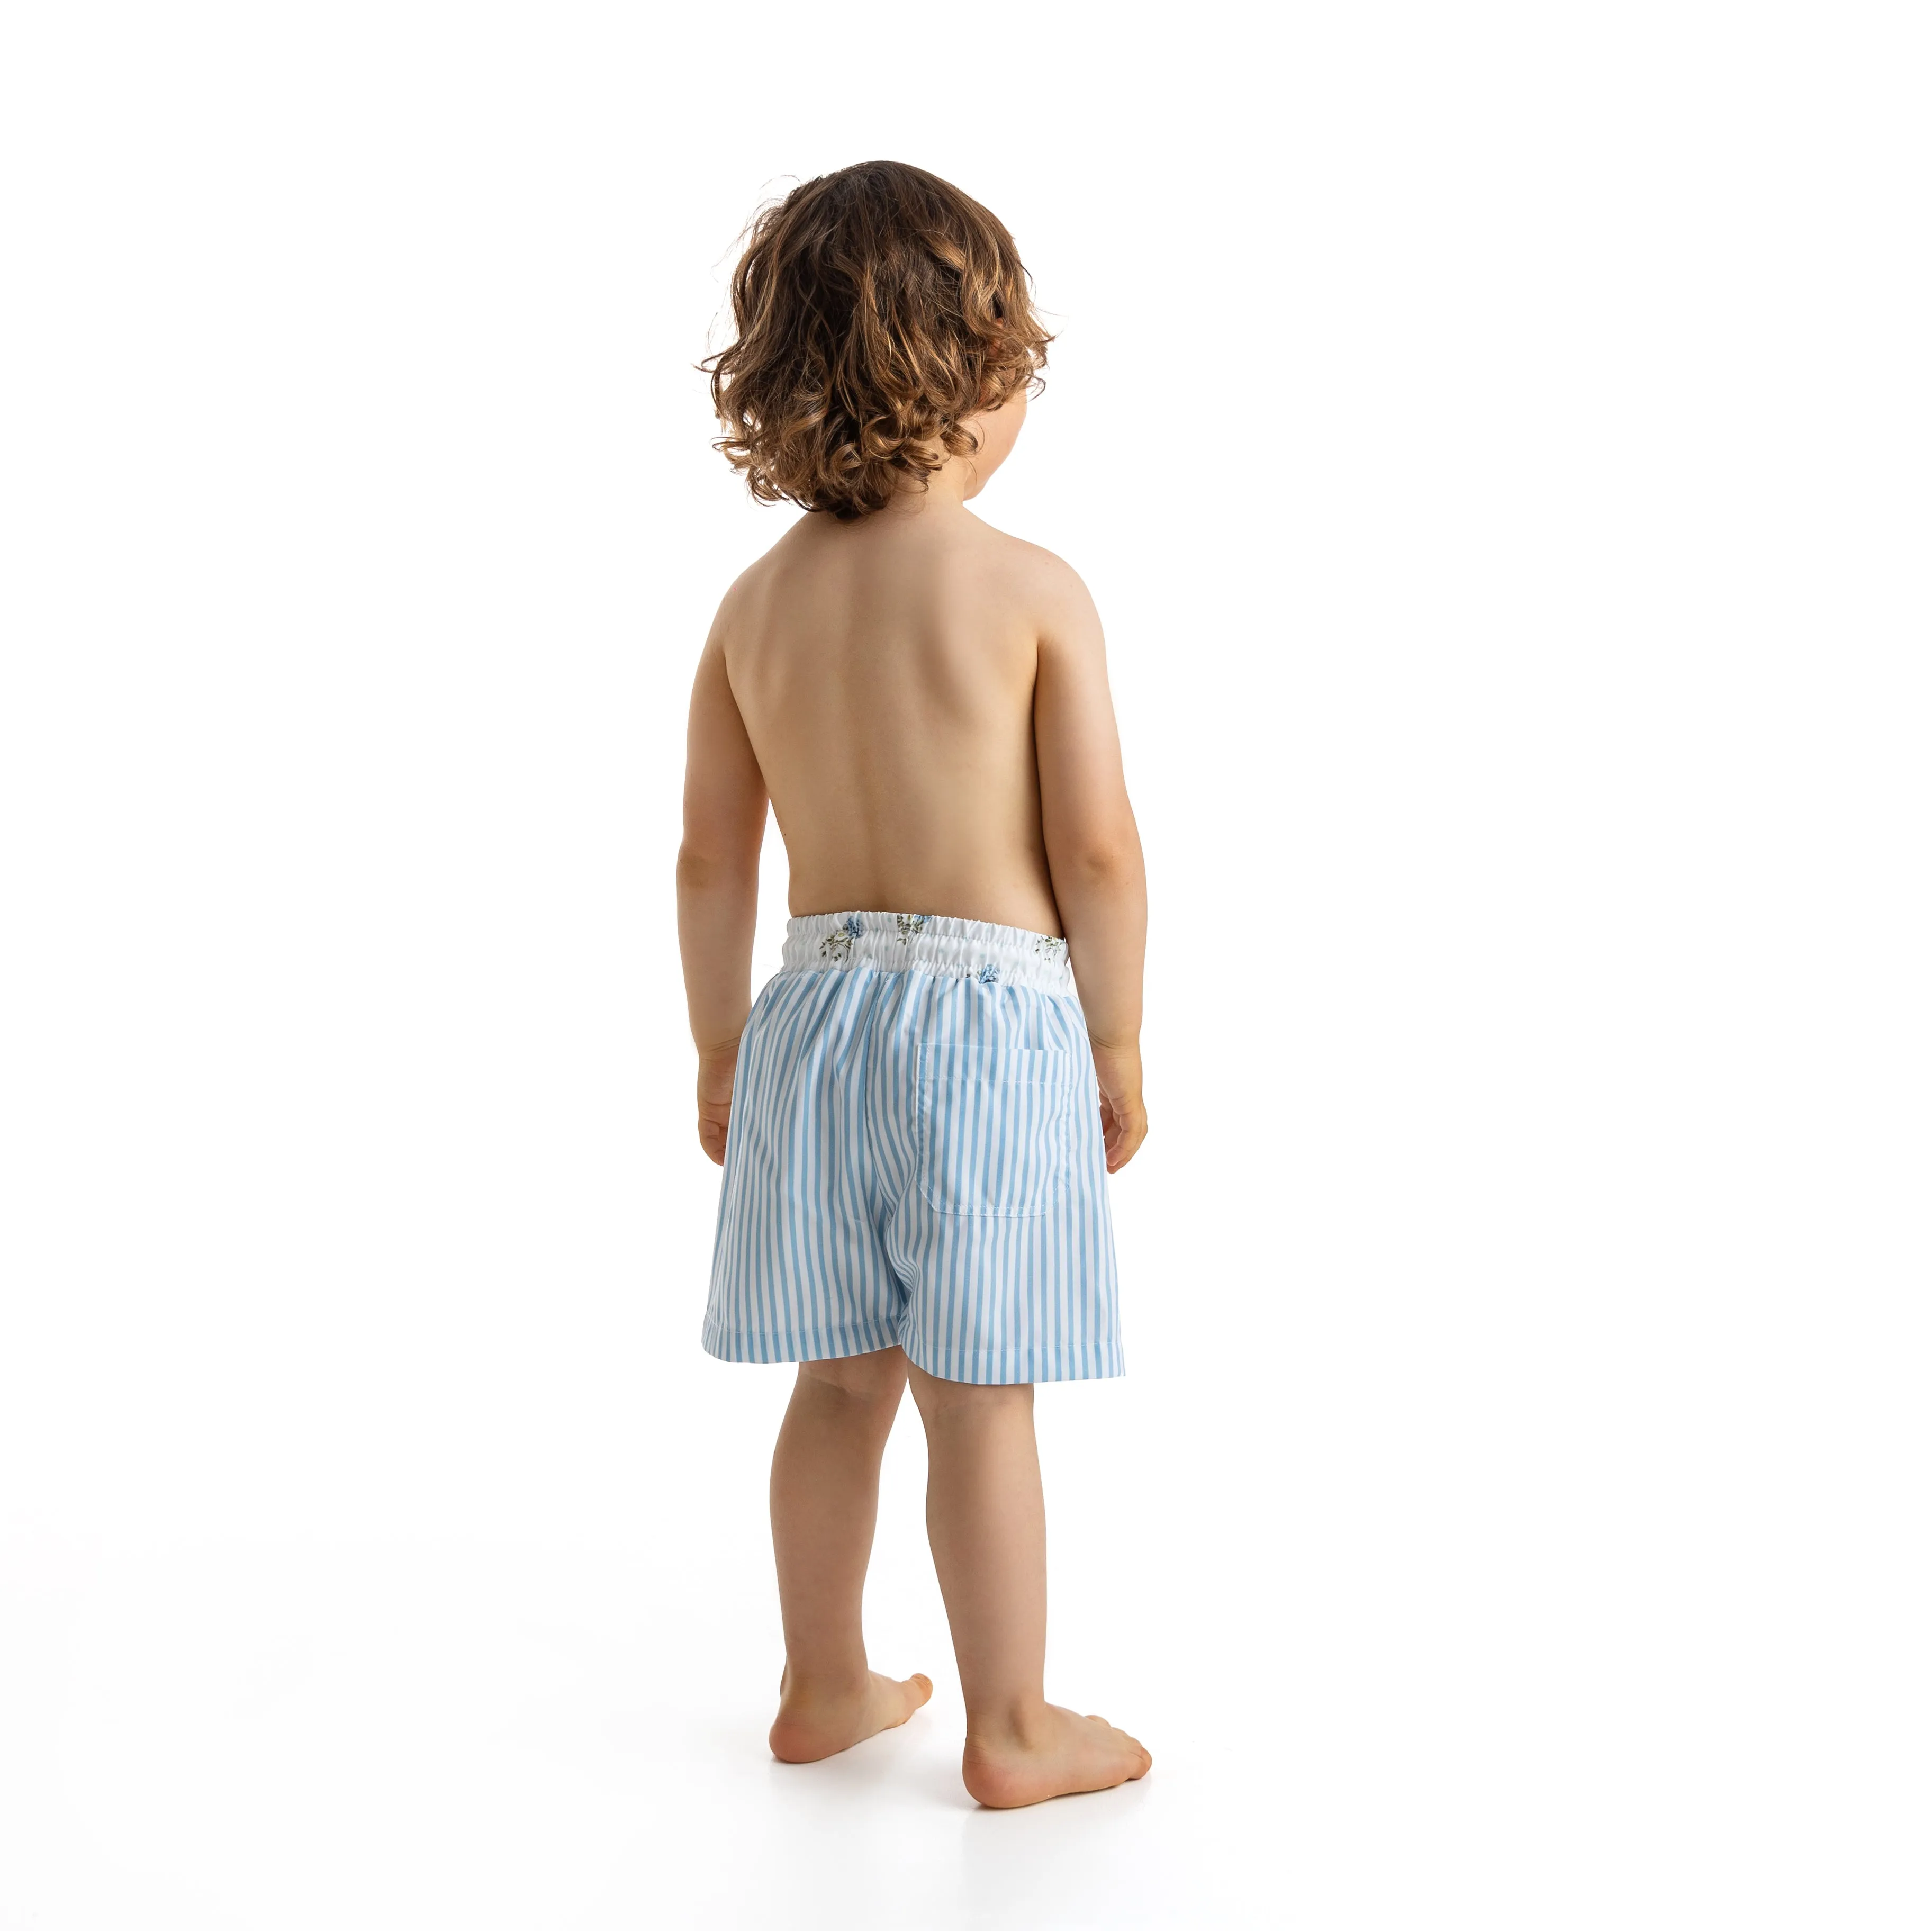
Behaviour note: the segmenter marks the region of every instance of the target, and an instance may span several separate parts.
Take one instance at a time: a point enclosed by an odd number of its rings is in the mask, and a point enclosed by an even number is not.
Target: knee
[[[970,1384],[944,1380],[908,1363],[909,1375],[916,1402],[927,1425],[962,1420],[968,1423],[1017,1414],[1030,1415],[1034,1390],[1031,1383],[987,1384]]]
[[[896,1347],[841,1359],[800,1363],[798,1377],[801,1385],[826,1390],[866,1402],[890,1402],[896,1406],[907,1381],[908,1363],[901,1349]]]

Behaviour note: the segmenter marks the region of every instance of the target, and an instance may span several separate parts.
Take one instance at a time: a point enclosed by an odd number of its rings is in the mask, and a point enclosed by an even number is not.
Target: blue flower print
[[[998,984],[1000,978],[999,970],[996,965],[990,962],[981,966],[975,976],[979,983],[987,987]]]
[[[863,922],[856,914],[848,914],[841,925],[821,939],[820,950],[821,955],[838,963],[847,962],[851,956],[855,941],[863,934]]]
[[[930,914],[895,914],[899,942],[903,945],[920,934],[929,922]]]

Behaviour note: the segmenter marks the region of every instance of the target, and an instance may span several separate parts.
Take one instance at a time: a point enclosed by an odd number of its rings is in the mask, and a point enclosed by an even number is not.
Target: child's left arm
[[[704,650],[694,682],[688,732],[682,839],[676,866],[679,934],[692,1031],[698,1049],[698,1131],[701,1145],[714,1162],[723,1162],[739,1042],[748,1011],[759,861],[767,810],[767,791],[727,676],[722,637],[722,612]]]

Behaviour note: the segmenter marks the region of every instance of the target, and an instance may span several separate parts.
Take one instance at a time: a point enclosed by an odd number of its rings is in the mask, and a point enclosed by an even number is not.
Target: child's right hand
[[[1148,1129],[1147,1114],[1142,1098],[1142,1061],[1138,1042],[1126,1045],[1111,1045],[1094,1039],[1090,1042],[1097,1078],[1108,1172],[1116,1173],[1127,1164],[1144,1139]]]
[[[697,1087],[699,1139],[704,1151],[714,1163],[722,1165],[724,1162],[739,1044],[736,1039],[700,1051]]]

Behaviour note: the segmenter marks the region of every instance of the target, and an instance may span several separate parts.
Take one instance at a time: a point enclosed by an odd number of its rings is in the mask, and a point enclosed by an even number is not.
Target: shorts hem
[[[1059,1348],[1020,1348],[984,1351],[926,1347],[916,1342],[902,1342],[908,1358],[934,1378],[974,1385],[998,1385],[1117,1378],[1125,1374],[1124,1363],[1118,1344]]]
[[[701,1339],[704,1351],[718,1359],[734,1363],[781,1363],[845,1358],[900,1345],[900,1334],[893,1324],[886,1321],[874,1321],[809,1330],[771,1333],[754,1330],[728,1330],[706,1322]]]
[[[933,1378],[976,1386],[1117,1378],[1126,1372],[1118,1342],[1097,1345],[980,1350],[928,1347],[906,1337],[891,1324],[881,1320],[796,1333],[773,1334],[748,1330],[728,1330],[706,1324],[701,1345],[712,1357],[731,1363],[781,1364],[847,1358],[896,1345],[904,1348],[909,1360]]]

